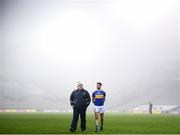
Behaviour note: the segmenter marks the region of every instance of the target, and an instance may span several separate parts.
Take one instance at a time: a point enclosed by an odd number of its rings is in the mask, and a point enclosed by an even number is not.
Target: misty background
[[[115,110],[124,111],[130,108],[149,103],[164,105],[180,105],[180,67],[179,63],[180,51],[180,2],[176,0],[99,0],[37,0],[0,0],[0,99],[0,108],[25,108],[48,109],[70,109],[69,97],[72,91],[76,89],[78,81],[82,82],[91,95],[96,88],[96,82],[99,81],[104,85],[102,89],[106,91],[107,95],[105,106],[106,110]],[[90,108],[94,107],[91,103]]]

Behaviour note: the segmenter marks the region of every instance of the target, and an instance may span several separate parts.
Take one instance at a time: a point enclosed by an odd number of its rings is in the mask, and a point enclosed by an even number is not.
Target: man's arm
[[[90,95],[89,94],[87,90],[86,93],[86,104],[88,107],[91,101]]]
[[[106,92],[104,92],[104,102],[106,98]]]
[[[95,96],[93,91],[92,96],[92,102],[95,103]]]
[[[74,106],[74,101],[73,103],[74,97],[74,91],[73,91],[70,96],[70,102],[71,106]]]

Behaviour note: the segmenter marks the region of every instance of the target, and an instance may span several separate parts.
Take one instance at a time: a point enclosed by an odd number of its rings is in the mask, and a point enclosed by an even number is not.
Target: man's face
[[[100,84],[96,84],[97,89],[101,89],[101,85]]]
[[[78,89],[81,90],[83,89],[83,85],[81,83],[79,86],[78,84]]]

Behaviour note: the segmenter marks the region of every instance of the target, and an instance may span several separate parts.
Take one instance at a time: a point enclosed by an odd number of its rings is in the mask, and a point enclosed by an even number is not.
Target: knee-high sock
[[[97,127],[99,122],[97,118],[96,120],[96,125]]]

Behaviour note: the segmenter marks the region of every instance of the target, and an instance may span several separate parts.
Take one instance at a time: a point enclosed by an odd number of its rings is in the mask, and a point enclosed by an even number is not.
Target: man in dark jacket
[[[78,87],[76,91],[75,89],[71,94],[70,99],[71,106],[73,107],[73,117],[71,126],[70,130],[71,132],[75,132],[76,128],[77,128],[77,124],[79,117],[80,114],[81,122],[81,131],[85,131],[86,129],[86,110],[89,105],[91,101],[90,96],[88,92],[88,91],[83,88],[83,84],[82,83],[78,83]]]

